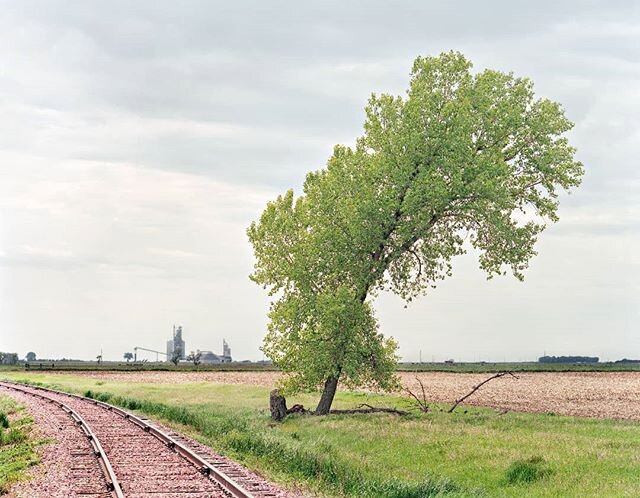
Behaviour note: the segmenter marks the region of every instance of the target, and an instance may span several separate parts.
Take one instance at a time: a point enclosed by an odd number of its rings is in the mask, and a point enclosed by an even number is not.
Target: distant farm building
[[[201,351],[201,355],[200,360],[202,363],[217,364],[224,363],[228,363],[232,362],[231,350],[227,342],[223,338],[223,354],[221,355],[216,354],[211,351]]]

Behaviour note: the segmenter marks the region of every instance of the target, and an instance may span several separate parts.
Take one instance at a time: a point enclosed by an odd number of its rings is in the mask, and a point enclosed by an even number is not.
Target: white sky
[[[259,359],[268,302],[263,290],[248,280],[253,258],[244,231],[271,198],[290,187],[299,192],[306,171],[323,167],[335,143],[351,143],[361,132],[364,105],[370,92],[404,93],[412,59],[452,49],[464,51],[478,70],[489,67],[531,77],[539,94],[562,102],[576,126],[570,137],[587,169],[583,187],[561,202],[561,222],[544,233],[524,284],[507,277],[487,282],[472,254],[458,259],[452,278],[407,308],[394,296],[382,296],[376,305],[383,331],[398,338],[405,360],[445,360],[525,360],[548,354],[587,354],[609,359],[640,356],[640,170],[640,5],[636,2],[491,2],[380,2],[272,2],[42,1],[0,2],[0,351],[35,352],[41,357],[94,358],[102,347],[106,359],[119,359],[135,345],[163,349],[174,323],[183,325],[186,348],[220,351],[223,336],[237,359]]]

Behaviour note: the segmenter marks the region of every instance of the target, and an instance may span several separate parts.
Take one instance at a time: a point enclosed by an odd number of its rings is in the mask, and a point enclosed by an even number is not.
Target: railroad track
[[[32,396],[65,412],[69,421],[77,426],[80,441],[75,442],[73,454],[72,474],[79,483],[76,487],[77,494],[84,496],[123,498],[167,498],[171,497],[192,498],[264,498],[277,496],[273,488],[246,472],[179,435],[160,428],[147,419],[138,416],[110,404],[76,395],[50,389],[8,382],[0,382],[0,386]]]

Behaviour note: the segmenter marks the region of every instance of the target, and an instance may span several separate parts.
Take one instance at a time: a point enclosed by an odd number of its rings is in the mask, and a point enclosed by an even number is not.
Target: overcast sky
[[[413,58],[453,49],[463,51],[479,71],[487,67],[532,77],[538,94],[561,102],[576,126],[570,137],[587,169],[582,187],[561,201],[560,222],[544,233],[524,284],[508,277],[487,281],[472,254],[456,259],[453,278],[407,308],[394,296],[381,296],[376,304],[383,333],[397,337],[405,360],[445,360],[532,360],[543,354],[587,354],[609,359],[640,356],[640,3],[635,1],[437,2],[350,2],[42,1],[0,2],[0,351],[35,352],[41,357],[95,358],[102,347],[106,359],[119,359],[136,345],[163,350],[173,324],[183,324],[186,348],[219,350],[225,337],[237,359],[262,359],[258,348],[265,331],[268,302],[263,290],[247,279],[254,263],[244,229],[259,216],[266,202],[292,186],[299,194],[306,171],[323,167],[335,143],[351,144],[362,131],[364,105],[371,91],[403,94]]]

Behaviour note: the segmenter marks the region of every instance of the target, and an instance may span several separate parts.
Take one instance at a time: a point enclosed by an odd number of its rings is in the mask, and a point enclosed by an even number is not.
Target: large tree
[[[258,223],[252,223],[247,232],[257,259],[251,279],[267,288],[274,299],[269,313],[270,323],[262,351],[286,373],[284,387],[290,391],[324,388],[316,413],[328,413],[339,381],[348,386],[371,385],[385,389],[395,386],[396,342],[380,335],[370,300],[380,291],[389,290],[409,301],[451,274],[451,259],[471,248],[479,255],[479,266],[491,277],[509,272],[520,280],[534,252],[535,240],[549,222],[557,221],[558,191],[578,186],[584,170],[564,135],[573,127],[558,103],[534,97],[532,81],[493,70],[471,73],[471,64],[462,54],[450,53],[415,59],[406,96],[372,95],[366,108],[364,132],[353,147],[336,146],[326,168],[307,174],[303,194],[296,197],[291,190],[268,204]]]

